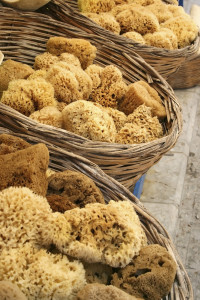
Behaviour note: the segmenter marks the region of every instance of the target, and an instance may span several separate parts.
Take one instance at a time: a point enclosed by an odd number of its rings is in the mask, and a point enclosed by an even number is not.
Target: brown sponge
[[[82,68],[85,69],[91,64],[92,64],[94,59],[96,56],[96,52],[97,50],[95,46],[94,46],[89,42],[83,39],[70,39],[62,37],[51,37],[47,42],[47,51],[54,55],[60,55],[63,53],[67,52],[73,54],[79,58]]]
[[[63,213],[67,210],[73,209],[74,208],[78,206],[76,205],[69,200],[68,196],[64,196],[55,194],[51,194],[46,196],[48,202],[53,212],[58,212]]]
[[[111,276],[113,272],[113,268],[107,265],[99,263],[88,263],[82,262],[84,266],[86,279],[87,283],[94,283],[109,284],[110,280],[111,280]]]
[[[100,203],[105,203],[104,198],[100,190],[90,178],[83,174],[79,172],[67,170],[62,172],[58,172],[52,175],[48,179],[49,183],[48,190],[48,194],[60,194],[68,198],[68,200],[72,202],[75,206],[84,207],[86,204],[99,202]]]
[[[157,116],[158,118],[162,118],[166,117],[166,113],[165,108],[162,103],[161,99],[156,90],[149,85],[149,84],[144,81],[138,81],[134,83],[129,85],[128,88],[127,92],[124,98],[119,107],[119,109],[128,115],[132,113],[137,107],[143,104],[147,106],[152,108],[152,112],[151,110],[153,116]]]
[[[176,271],[176,263],[168,252],[165,248],[156,244],[152,244],[154,245],[149,245],[141,249],[139,255],[133,259],[129,265],[124,268],[113,274],[112,284],[128,293],[137,297],[143,297],[148,300],[159,300],[164,297],[169,293],[175,277]]]
[[[85,286],[82,290],[80,290],[77,296],[77,300],[103,300],[101,299],[108,300],[137,300],[137,298],[128,294],[121,290],[111,285],[107,286],[103,284],[95,283],[91,284],[89,284]]]
[[[1,134],[0,137],[0,155],[1,155],[7,154],[15,152],[19,150],[25,149],[31,146],[32,145],[28,143],[22,139],[18,137],[13,136],[8,134]]]
[[[6,90],[10,81],[16,79],[25,79],[35,71],[29,66],[25,64],[11,60],[10,59],[6,61],[0,66],[0,92]]]
[[[48,184],[46,176],[46,172],[48,167],[49,159],[49,153],[47,147],[43,144],[36,144],[38,145],[31,146],[25,149],[16,152],[3,155],[0,155],[0,190],[6,189],[11,186],[15,186],[28,187],[37,194],[45,196],[46,194]]]

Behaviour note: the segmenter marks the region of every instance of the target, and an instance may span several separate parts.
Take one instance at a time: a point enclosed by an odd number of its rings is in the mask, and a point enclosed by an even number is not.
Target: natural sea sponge
[[[77,207],[77,205],[76,205],[70,201],[67,195],[64,196],[55,194],[50,194],[46,196],[48,202],[53,212],[58,212],[63,213],[67,210],[69,210]]]
[[[103,106],[108,107],[117,108],[119,102],[125,94],[127,90],[127,86],[125,82],[123,81],[123,77],[121,72],[118,68],[113,65],[108,65],[102,70],[101,75],[101,84],[97,87],[99,88],[93,89],[93,90],[90,96],[90,100],[97,103],[101,104]]]
[[[49,245],[52,243],[52,239],[50,236],[50,230],[52,210],[51,210],[46,198],[35,194],[34,192],[29,189],[25,187],[10,187],[0,192],[0,222],[1,226],[0,245],[1,252],[3,248],[7,249],[16,248],[21,246],[28,242],[34,245]]]
[[[44,249],[39,250],[33,247],[29,244],[27,244],[22,247],[14,249],[3,250],[0,255],[0,267],[1,271],[0,276],[0,280],[10,280],[16,284],[26,296],[29,299],[42,299],[49,300],[53,299],[58,300],[64,299],[75,300],[77,292],[85,286],[86,282],[84,269],[81,263],[77,261],[70,262],[67,257],[59,254],[53,254],[49,253]],[[12,300],[16,299],[17,298],[12,298]]]
[[[143,104],[144,105],[140,105],[138,108],[134,110],[134,112],[127,117],[127,122],[130,123],[136,124],[143,128],[145,128],[147,131],[147,141],[151,141],[155,139],[159,138],[163,136],[163,131],[162,126],[157,117],[156,116],[152,117],[151,110],[151,108],[146,106]]]
[[[29,80],[22,79],[14,80],[10,82],[7,90],[3,92],[2,99],[1,97],[1,102],[15,109],[24,115],[28,116],[36,110],[41,109],[46,106],[56,106],[57,101],[54,97],[54,89],[52,85],[44,79],[40,78],[40,80],[35,79]]]
[[[92,283],[94,284],[87,284],[84,288],[80,290],[77,296],[77,300],[103,300],[101,299],[108,300],[137,300],[137,298],[128,294],[121,290],[111,285],[107,285],[96,283]]]
[[[0,134],[0,155],[2,155],[12,153],[20,150],[25,149],[31,146],[31,144],[30,144],[24,140],[18,137],[13,136],[8,134]]]
[[[77,99],[75,100],[87,100],[92,90],[92,80],[88,74],[83,70],[79,67],[77,67],[72,64],[70,64],[66,62],[60,62],[55,65],[56,66],[57,66],[69,71],[73,73],[75,77],[78,82],[78,91],[79,95]]]
[[[95,64],[90,64],[92,65],[88,66],[86,70],[84,71],[88,74],[92,80],[93,85],[93,89],[96,89],[101,83],[101,75],[104,68],[100,66]]]
[[[81,96],[78,89],[79,89],[79,84],[75,76],[71,71],[67,70],[60,66],[56,64],[54,64],[48,71],[46,77],[47,81],[51,83],[54,88],[55,92],[55,96],[58,101],[64,102],[68,104],[76,100],[81,98]]]
[[[46,78],[47,70],[45,69],[39,69],[35,71],[26,79],[31,80],[39,80],[44,79]]]
[[[172,4],[168,4],[167,6],[168,12],[169,10],[172,14],[174,18],[175,17],[179,16],[183,14],[184,15],[186,14],[183,7],[181,6],[174,5]]]
[[[128,8],[122,11],[116,15],[116,21],[120,23],[121,31],[122,33],[130,31],[135,31],[143,35],[147,33],[152,33],[158,30],[159,28],[159,23],[155,15],[150,11],[144,7],[137,6],[133,6],[130,4]]]
[[[165,28],[153,33],[151,33],[144,35],[144,39],[147,45],[149,45],[155,47],[167,49],[172,50],[174,50],[178,48],[178,44],[177,37],[170,29]]]
[[[57,248],[62,252],[73,257],[78,258],[90,263],[100,262],[115,267],[122,267],[127,265],[135,255],[139,253],[141,247],[145,246],[147,242],[145,234],[141,226],[140,221],[131,203],[127,201],[122,201],[116,202],[111,200],[107,205],[99,203],[88,204],[85,208],[76,208],[65,212],[63,216],[70,225],[73,231],[65,233],[62,229],[62,237],[60,232],[58,237],[54,242]]]
[[[35,71],[29,66],[25,64],[15,61],[9,59],[2,63],[2,64],[0,67],[0,92],[7,90],[9,82],[15,79],[25,79]]]
[[[62,172],[57,172],[48,178],[48,194],[58,194],[66,198],[76,206],[83,207],[89,203],[94,203],[98,202],[101,203],[105,203],[104,198],[100,190],[96,185],[92,179],[85,175],[79,172],[67,170]]]
[[[78,57],[77,57],[70,53],[63,53],[59,56],[54,55],[48,52],[45,52],[35,57],[34,68],[36,70],[42,70],[40,69],[48,70],[52,65],[61,61],[66,62],[70,64],[73,64],[74,66],[81,67],[80,61],[79,61]]]
[[[32,119],[39,122],[40,123],[53,126],[55,127],[62,128],[62,122],[63,122],[62,118],[62,114],[58,109],[57,107],[52,106],[49,106],[45,107],[40,110],[36,111],[29,116]]]
[[[102,107],[103,111],[104,110],[112,117],[115,124],[115,125],[117,132],[122,128],[127,121],[127,116],[122,112],[116,109],[115,109],[108,107]]]
[[[113,272],[113,268],[107,265],[106,265],[99,263],[87,263],[83,262],[85,273],[87,283],[96,283],[109,284],[110,280],[111,280],[111,276]]]
[[[128,115],[132,113],[137,107],[143,104],[147,106],[152,108],[152,112],[151,110],[153,116],[157,116],[159,118],[165,118],[166,116],[166,112],[165,108],[162,103],[161,99],[156,90],[153,88],[147,83],[143,81],[138,81],[128,86],[128,90],[123,100],[120,104],[119,109]]]
[[[91,102],[83,100],[79,100],[72,103],[68,105],[64,108],[62,112],[63,116],[63,127],[67,130],[73,132],[91,140],[96,141],[110,142],[114,142],[116,133],[115,125],[113,119],[104,111],[97,107]]]
[[[180,15],[176,17],[172,18],[161,24],[162,27],[170,29],[177,37],[178,43],[178,47],[181,48],[188,46],[194,41],[198,34],[198,27],[189,15],[185,14],[186,15]]]
[[[152,4],[147,6],[147,9],[151,11],[157,18],[160,24],[161,23],[162,23],[173,17],[173,16],[172,12],[168,9],[168,5],[165,3],[161,1],[158,1]]]
[[[100,14],[92,13],[85,13],[84,15],[91,19],[96,23],[105,29],[110,31],[116,34],[119,34],[120,32],[120,26],[119,24],[111,13],[98,13]]]
[[[79,8],[82,12],[89,12],[96,13],[107,12],[111,10],[115,5],[115,1],[113,0],[78,0],[78,4]]]
[[[46,69],[46,70],[54,64],[59,61],[59,58],[57,56],[53,55],[52,54],[48,52],[43,52],[45,53],[40,54],[35,57],[34,68],[36,70],[42,69]]]
[[[137,297],[143,297],[148,300],[159,300],[165,297],[169,293],[175,277],[176,271],[176,263],[168,252],[165,248],[159,245],[153,244],[154,245],[149,245],[141,249],[139,255],[134,258],[129,265],[124,268],[113,274],[112,284],[128,293]]]
[[[82,68],[85,69],[91,64],[92,64],[96,56],[96,51],[97,51],[96,47],[91,44],[90,42],[83,39],[70,39],[62,37],[51,37],[47,42],[47,51],[54,55],[60,55],[67,52],[75,55],[80,61]]]
[[[136,144],[145,143],[149,141],[148,138],[148,132],[146,128],[136,124],[130,123],[126,123],[117,134],[116,137],[116,143],[125,144]]]
[[[46,196],[47,186],[48,184],[46,176],[46,171],[48,167],[49,159],[49,153],[47,148],[43,143],[28,147],[28,148],[4,155],[0,155],[0,191],[11,186],[16,186],[27,187],[33,190],[37,194]]]
[[[3,300],[27,300],[27,298],[21,291],[16,284],[14,284],[10,281],[6,280],[8,281],[0,281],[0,299]]]
[[[135,31],[131,31],[127,32],[121,35],[123,36],[130,39],[134,40],[134,41],[139,43],[141,44],[145,44],[145,41],[141,34]]]

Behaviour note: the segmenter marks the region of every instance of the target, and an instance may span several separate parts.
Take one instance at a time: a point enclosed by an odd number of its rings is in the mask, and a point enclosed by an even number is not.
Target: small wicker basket
[[[181,109],[172,89],[162,77],[149,65],[139,56],[135,54],[130,57],[123,51],[123,47],[109,43],[101,37],[86,33],[71,25],[61,23],[44,14],[19,12],[9,8],[0,7],[0,49],[4,54],[6,59],[12,59],[32,65],[34,61],[35,56],[45,51],[46,43],[49,37],[58,35],[73,38],[85,38],[98,48],[97,57],[95,62],[103,66],[110,64],[116,65],[120,68],[127,83],[131,83],[139,80],[143,80],[151,84],[158,92],[162,99],[166,109],[167,115],[167,120],[165,124],[166,129],[165,136],[161,138],[148,143],[129,145],[118,144],[92,141],[67,131],[50,126],[41,124],[36,122],[5,105],[0,104],[0,126],[11,129],[16,132],[23,133],[32,136],[36,136],[49,142],[56,148],[57,146],[83,156],[99,165],[107,174],[113,177],[123,184],[128,188],[132,188],[137,180],[172,147],[173,147],[181,131],[182,126]]]
[[[177,273],[170,294],[162,300],[193,300],[193,293],[191,284],[189,278],[185,269],[170,237],[166,230],[145,208],[139,200],[122,185],[115,180],[104,173],[97,165],[86,159],[58,147],[56,148],[50,143],[47,142],[38,137],[27,136],[26,134],[17,134],[0,126],[0,134],[4,133],[11,134],[24,139],[30,143],[45,143],[49,149],[50,155],[50,162],[49,167],[54,170],[61,171],[68,169],[78,171],[88,176],[95,182],[102,192],[107,203],[109,200],[122,201],[127,200],[131,202],[140,219],[142,226],[145,231],[149,244],[158,244],[166,248],[173,257],[177,265]]]
[[[58,20],[62,21],[67,24],[71,24],[79,28],[87,33],[91,33],[97,35],[106,39],[109,41],[114,43],[120,47],[123,46],[123,49],[130,57],[135,56],[135,52],[139,54],[148,63],[153,67],[167,80],[169,76],[173,74],[176,81],[176,75],[175,73],[182,65],[185,71],[189,70],[184,67],[188,60],[190,61],[191,59],[198,51],[200,43],[200,37],[198,36],[195,41],[191,45],[181,49],[175,50],[170,50],[158,48],[140,44],[130,40],[122,36],[113,33],[103,28],[97,24],[87,17],[81,14],[77,4],[77,0],[53,0],[42,8],[41,12],[48,14],[54,18]],[[179,80],[179,85],[182,88],[187,88],[188,84],[185,80],[185,74],[181,68],[178,74]],[[170,83],[173,88],[177,87],[176,86],[176,82],[170,79]],[[192,78],[190,78],[190,86],[196,85],[196,80],[192,81]],[[173,4],[173,1],[167,0],[162,1],[169,4]],[[193,66],[192,64],[190,68]]]

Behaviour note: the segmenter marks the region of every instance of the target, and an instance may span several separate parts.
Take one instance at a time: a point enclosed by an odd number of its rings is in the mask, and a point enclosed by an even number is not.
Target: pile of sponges
[[[110,199],[109,204],[105,203],[103,194],[93,181],[88,177],[79,172],[67,170],[62,172],[55,172],[48,169],[49,155],[47,147],[43,144],[32,145],[19,138],[2,133],[0,137],[0,226],[1,230],[0,239],[0,299],[57,300],[101,300],[136,299],[159,300],[168,294],[173,283],[176,271],[176,264],[166,249],[158,245],[147,245],[147,239],[139,219],[131,203],[127,200],[117,202]]]
[[[62,37],[53,37],[48,40],[46,52],[36,56],[33,68],[25,64],[11,60],[5,61],[0,67],[0,90],[2,94],[0,102],[9,106],[34,120],[47,125],[65,129],[79,135],[94,141],[128,144],[145,143],[161,137],[164,135],[162,123],[166,116],[166,111],[161,98],[156,90],[147,83],[143,81],[138,81],[128,85],[124,80],[122,73],[119,68],[113,65],[102,67],[92,62],[95,60],[97,48],[87,41],[82,39],[70,39]]]
[[[113,32],[116,34],[120,34],[139,43],[161,48],[172,50],[179,49],[190,45],[194,41],[198,34],[198,28],[190,16],[191,15],[186,14],[183,7],[178,6],[178,1],[174,0],[174,4],[169,4],[165,3],[161,0],[123,0],[119,1],[115,0],[110,1],[106,0],[78,0],[78,5],[83,14],[104,28]]]

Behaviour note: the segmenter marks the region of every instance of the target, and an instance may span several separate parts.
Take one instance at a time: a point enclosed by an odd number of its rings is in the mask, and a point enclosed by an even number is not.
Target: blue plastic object
[[[142,176],[136,183],[134,187],[133,195],[134,194],[139,200],[140,198],[142,193],[144,182],[146,175],[146,174]]]
[[[179,0],[179,6],[183,6],[183,1],[185,0]]]

